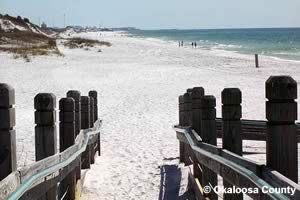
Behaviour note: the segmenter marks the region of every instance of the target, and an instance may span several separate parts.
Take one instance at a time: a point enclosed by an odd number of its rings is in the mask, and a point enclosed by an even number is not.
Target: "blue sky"
[[[50,0],[46,1],[40,0],[0,0],[0,13],[5,14],[26,16],[36,23],[39,23],[39,18],[51,26],[64,26],[64,15],[66,15],[66,21],[67,25],[91,25],[111,27],[115,27],[132,26],[144,29],[177,28],[185,29],[194,28],[236,28],[259,27],[300,27],[300,0],[197,0],[106,0]]]

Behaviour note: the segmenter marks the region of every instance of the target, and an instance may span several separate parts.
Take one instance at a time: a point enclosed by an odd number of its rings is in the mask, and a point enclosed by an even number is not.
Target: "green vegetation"
[[[20,58],[24,58],[28,63],[30,60],[30,56],[37,56],[52,55],[50,54],[62,56],[56,45],[56,44],[55,40],[48,40],[50,41],[46,44],[39,45],[33,46],[29,46],[23,45],[25,46],[11,47],[0,47],[0,51],[9,52],[9,53],[13,53],[15,59]]]
[[[105,46],[109,47],[113,45],[109,42],[95,40],[82,38],[71,38],[64,42],[64,44],[65,46],[71,49],[82,48],[86,50],[89,48],[97,46]]]

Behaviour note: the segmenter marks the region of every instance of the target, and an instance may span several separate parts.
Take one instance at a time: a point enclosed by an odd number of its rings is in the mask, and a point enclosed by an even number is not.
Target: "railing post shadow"
[[[2,180],[8,176],[9,174],[17,169],[16,154],[16,133],[14,129],[15,123],[15,110],[14,106],[15,102],[15,93],[14,88],[6,84],[0,84],[0,180]]]
[[[200,99],[204,96],[205,90],[204,92],[204,88],[200,87],[196,87],[192,89],[191,97],[192,95],[192,128],[198,133],[200,137],[202,137],[201,132],[201,118]],[[193,169],[194,175],[194,177],[198,179],[201,184],[202,184],[202,170],[203,166],[200,165],[197,161],[197,159],[194,159]]]
[[[74,99],[75,103],[75,137],[80,133],[81,127],[81,93],[79,91],[75,90],[71,90],[67,92],[67,97],[70,97]],[[81,179],[81,160],[78,167],[76,167],[76,178],[77,180]]]
[[[297,82],[289,76],[271,76],[266,82],[266,96],[267,100],[266,105],[267,131],[267,166],[277,171],[297,183],[298,183],[298,157],[297,128],[295,122],[297,119],[297,104],[294,99],[297,99]]]
[[[64,151],[68,148],[75,144],[75,103],[74,99],[69,97],[70,98],[62,98],[59,102],[59,107],[60,111],[59,115],[60,125],[59,123],[60,133],[60,152]],[[70,200],[74,200],[75,198],[76,182],[76,169],[69,173],[63,181],[61,181],[60,186],[60,197],[61,199],[64,195],[64,199]],[[65,196],[65,194],[66,190],[67,192]]]
[[[55,112],[56,104],[56,98],[54,94],[48,93],[41,93],[36,95],[34,99],[34,106],[36,110],[35,113],[35,124],[36,122],[35,131],[35,141],[36,157],[36,161],[44,159],[57,153],[57,141],[56,118],[56,110]],[[57,185],[47,190],[46,195],[43,195],[40,199],[52,200],[56,200],[57,196]]]
[[[87,96],[81,96],[81,127],[82,129],[86,129],[90,128],[90,98]],[[85,151],[82,155],[82,169],[90,169],[91,160],[91,156],[90,152],[91,150],[91,146],[92,145],[88,144]]]
[[[222,91],[222,96],[221,94],[222,100],[222,128],[223,132],[222,139],[223,148],[238,155],[242,156],[242,141],[241,136],[242,130],[241,125],[242,109],[240,104],[242,103],[242,95],[241,91],[237,88],[227,88]],[[224,194],[224,200],[243,200],[243,194]],[[228,183],[224,178],[223,183],[225,188],[232,188],[232,185]]]
[[[204,96],[200,99],[201,117],[201,134],[203,142],[213,145],[217,145],[216,123],[216,100],[214,96]],[[208,186],[216,186],[218,183],[217,174],[216,174],[206,167],[203,166],[203,167],[202,179],[203,187]],[[212,192],[208,194],[208,197],[213,200],[218,199],[218,195],[213,192]]]

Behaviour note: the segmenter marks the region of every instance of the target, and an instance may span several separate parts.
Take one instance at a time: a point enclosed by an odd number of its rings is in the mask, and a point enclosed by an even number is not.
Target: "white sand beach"
[[[67,91],[73,89],[79,90],[86,96],[89,90],[98,90],[99,116],[103,121],[102,142],[102,156],[96,158],[96,163],[87,174],[83,190],[84,199],[119,200],[141,199],[148,200],[158,199],[160,187],[160,169],[162,165],[178,163],[178,143],[175,133],[172,128],[178,121],[178,96],[184,93],[188,87],[202,86],[206,89],[206,94],[215,95],[217,99],[217,115],[221,117],[221,91],[226,87],[237,87],[241,89],[243,96],[243,118],[250,119],[265,119],[265,81],[272,75],[290,75],[298,82],[300,78],[300,62],[283,60],[267,57],[260,57],[260,68],[255,68],[253,56],[218,50],[206,50],[187,48],[179,48],[177,43],[167,42],[154,39],[142,39],[130,37],[123,33],[101,33],[82,33],[73,35],[112,42],[112,47],[101,47],[102,52],[98,52],[98,47],[87,51],[80,49],[71,50],[59,45],[60,50],[64,55],[63,57],[53,56],[32,58],[31,62],[25,62],[21,59],[13,59],[12,54],[0,53],[0,82],[7,83],[14,87],[16,91],[17,135],[17,145],[18,167],[34,163],[34,117],[33,100],[35,95],[40,92],[50,92],[55,94],[58,99],[64,97]],[[264,142],[246,142],[248,149],[264,151]],[[258,161],[264,163],[264,154],[247,156]]]

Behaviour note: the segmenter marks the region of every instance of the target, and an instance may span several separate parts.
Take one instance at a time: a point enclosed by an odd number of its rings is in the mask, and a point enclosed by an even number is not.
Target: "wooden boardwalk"
[[[244,144],[243,151],[247,153],[242,156],[245,157],[255,161],[258,161],[263,164],[266,164],[266,149],[265,145],[263,146],[258,146],[252,147],[249,145],[246,146],[246,148]],[[300,183],[300,143],[298,143],[298,183]],[[222,140],[220,139],[218,139],[218,147],[222,148]],[[264,143],[266,142],[261,142],[260,140],[260,143]]]

